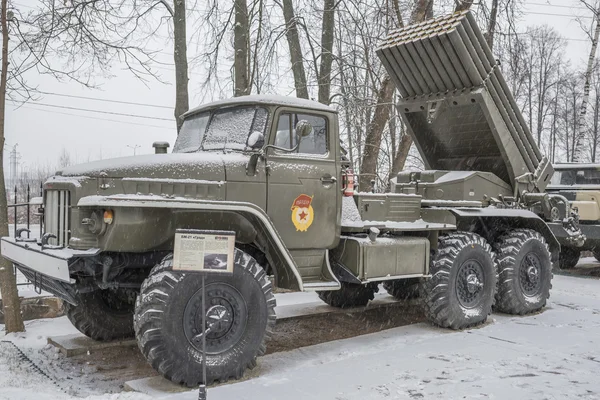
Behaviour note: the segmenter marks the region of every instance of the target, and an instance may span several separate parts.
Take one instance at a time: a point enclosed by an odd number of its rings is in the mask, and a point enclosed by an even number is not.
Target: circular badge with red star
[[[311,225],[313,221],[314,217],[314,211],[311,205],[312,197],[305,194],[302,194],[295,199],[293,203],[291,208],[292,214],[292,221],[298,232],[299,231],[306,231]]]

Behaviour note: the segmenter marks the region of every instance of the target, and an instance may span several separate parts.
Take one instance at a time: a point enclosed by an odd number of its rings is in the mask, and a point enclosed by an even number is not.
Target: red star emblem
[[[299,214],[300,219],[303,220],[305,219],[308,214],[307,215],[304,211],[300,211],[302,212]]]

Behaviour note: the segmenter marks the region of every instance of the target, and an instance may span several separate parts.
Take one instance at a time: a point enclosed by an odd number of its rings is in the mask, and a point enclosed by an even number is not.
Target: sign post
[[[206,317],[206,303],[205,282],[207,274],[224,275],[233,275],[235,240],[235,232],[229,231],[218,231],[183,229],[177,229],[175,234],[173,264],[173,270],[197,273],[201,273],[202,311],[202,327],[201,331],[202,339],[202,382],[199,387],[199,400],[207,400],[206,375],[206,335],[210,332],[211,326],[207,326]]]

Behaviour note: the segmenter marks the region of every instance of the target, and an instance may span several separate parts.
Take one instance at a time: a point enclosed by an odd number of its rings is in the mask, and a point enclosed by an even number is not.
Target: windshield
[[[219,109],[203,113],[186,118],[183,124],[175,144],[173,152],[178,153],[193,152],[201,150],[244,150],[248,149],[247,143],[249,135],[256,131],[264,135],[268,117],[268,111],[262,107],[251,106],[249,107],[242,107]]]
[[[551,185],[600,185],[600,171],[596,169],[569,169],[563,170],[555,171],[553,176],[551,180]]]

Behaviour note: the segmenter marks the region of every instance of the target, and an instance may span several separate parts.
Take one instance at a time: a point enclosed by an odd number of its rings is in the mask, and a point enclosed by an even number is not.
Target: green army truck
[[[584,244],[578,247],[563,238],[559,229],[555,234],[561,245],[560,264],[560,269],[571,269],[577,265],[582,251],[591,251],[596,259],[600,262],[600,164],[572,163],[554,164],[555,172],[547,188],[548,192],[564,196],[570,203],[572,208],[577,209],[579,226],[586,238]]]
[[[569,205],[562,196],[550,197],[543,191],[552,174],[552,166],[541,156],[519,114],[505,85],[489,50],[470,14],[460,13],[394,32],[377,52],[403,97],[399,109],[430,171],[402,172],[391,182],[391,193],[353,192],[350,167],[341,145],[337,110],[309,100],[267,96],[247,96],[207,104],[187,112],[172,153],[166,154],[166,143],[155,143],[157,154],[105,160],[66,168],[44,183],[44,234],[40,240],[2,237],[2,254],[37,286],[62,298],[70,321],[84,334],[99,341],[136,336],[142,353],[159,373],[175,382],[192,386],[201,382],[201,360],[207,360],[207,383],[241,377],[263,352],[275,322],[275,300],[272,286],[298,291],[317,291],[322,300],[337,308],[367,305],[381,283],[395,297],[404,298],[418,286],[427,319],[439,326],[458,330],[485,322],[494,305],[498,311],[522,315],[542,309],[550,293],[553,263],[557,263],[560,245],[546,222],[553,223],[576,243],[582,237],[572,223]],[[175,268],[178,229],[235,233],[233,274],[207,274],[205,297],[201,293],[201,275]],[[202,331],[203,315],[207,320],[207,332]],[[201,340],[206,339],[206,353],[202,352]]]

